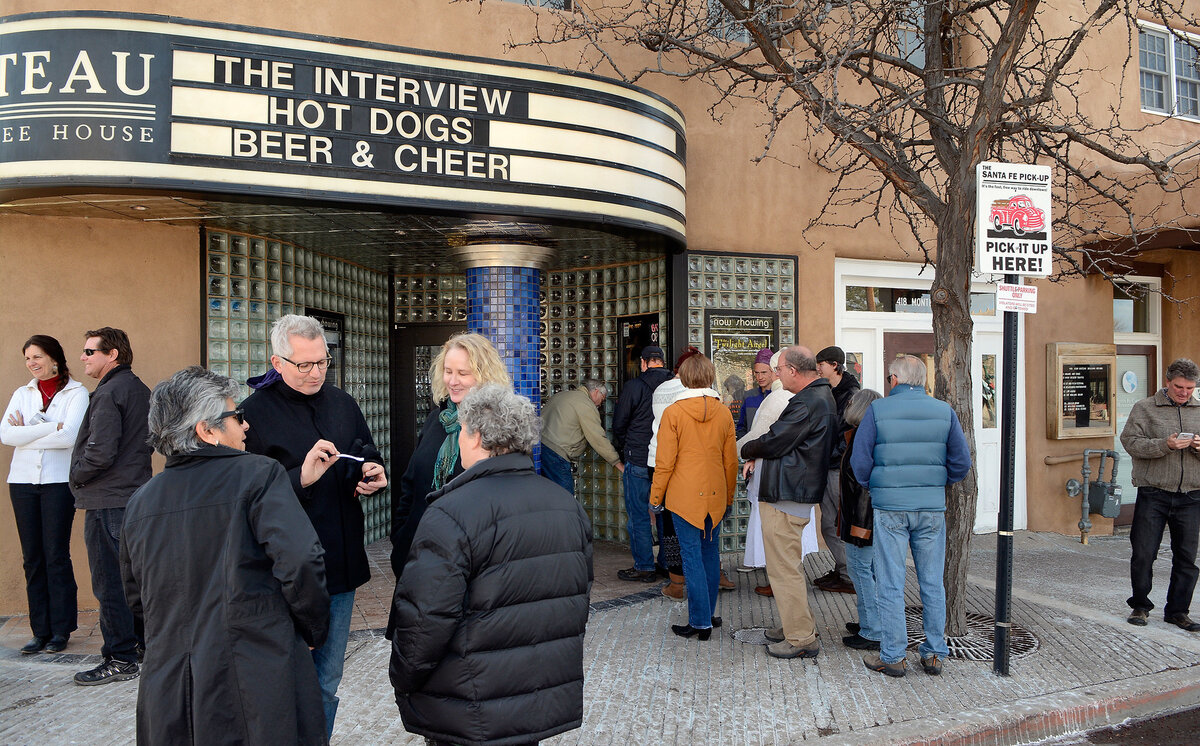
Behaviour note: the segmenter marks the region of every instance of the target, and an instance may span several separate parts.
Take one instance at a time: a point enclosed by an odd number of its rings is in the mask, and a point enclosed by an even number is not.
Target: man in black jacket
[[[79,430],[72,455],[70,481],[77,509],[85,510],[84,540],[88,553],[93,592],[99,602],[103,662],[95,668],[75,674],[74,683],[88,686],[135,678],[139,674],[138,653],[142,638],[125,598],[120,571],[120,539],[127,502],[132,494],[151,477],[151,447],[147,444],[150,389],[131,371],[132,351],[127,334],[119,329],[105,327],[87,332],[81,360],[88,376],[100,381],[90,397],[88,409]]]
[[[618,571],[618,578],[629,581],[652,582],[657,578],[649,518],[649,494],[653,474],[647,464],[648,447],[652,436],[653,413],[652,408],[653,392],[659,385],[673,377],[672,372],[664,367],[664,353],[661,347],[652,345],[641,350],[641,375],[626,384],[617,403],[613,419],[613,431],[615,444],[624,462],[622,480],[627,516],[627,527],[634,567]]]
[[[388,485],[381,459],[363,415],[352,397],[324,380],[330,359],[320,322],[310,317],[284,315],[272,327],[272,364],[276,377],[270,373],[257,383],[259,389],[242,403],[245,419],[251,424],[245,443],[248,452],[269,456],[283,464],[295,494],[311,520],[325,552],[326,583],[330,597],[330,631],[325,644],[312,650],[324,703],[327,732],[331,735],[338,704],[336,693],[341,680],[355,589],[368,581],[370,573],[364,546],[364,515],[357,495],[371,495]]]
[[[785,389],[794,394],[784,411],[766,434],[742,446],[741,453],[745,459],[763,458],[758,492],[768,576],[780,613],[781,627],[767,631],[768,653],[778,658],[815,657],[820,652],[820,646],[807,598],[806,579],[802,563],[801,535],[810,518],[813,505],[821,503],[825,491],[829,460],[838,431],[837,408],[828,382],[818,374],[815,360],[808,348],[797,346],[786,349],[777,371]]]
[[[827,479],[826,492],[821,504],[821,533],[834,559],[834,567],[830,572],[814,581],[814,586],[821,590],[853,594],[855,590],[847,569],[846,553],[838,528],[838,516],[840,504],[840,465],[846,446],[844,438],[838,436],[835,440]],[[856,377],[845,368],[845,352],[839,347],[830,345],[816,354],[818,373],[830,383],[837,408],[839,423],[839,435],[849,430],[844,421],[846,407],[853,396],[861,387]]]

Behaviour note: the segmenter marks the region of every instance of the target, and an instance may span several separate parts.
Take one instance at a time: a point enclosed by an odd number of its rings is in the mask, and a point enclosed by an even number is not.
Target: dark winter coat
[[[839,421],[839,436],[835,442],[830,464],[832,469],[839,469],[842,462],[842,457],[847,448],[847,441],[843,436],[851,429],[849,425],[845,423],[844,418],[846,408],[855,393],[861,389],[861,385],[855,376],[848,371],[843,371],[841,379],[836,387],[832,387],[832,391],[836,404]]]
[[[275,461],[222,446],[205,446],[188,454],[169,457],[165,470],[136,492],[128,503],[121,544],[121,566],[126,598],[135,616],[145,620],[146,651],[137,703],[137,739],[139,744],[325,744],[323,705],[309,645],[321,645],[328,631],[329,599],[325,589],[322,550],[310,521],[298,505],[283,469]]]
[[[839,532],[840,538],[845,542],[861,547],[871,546],[873,542],[873,510],[869,489],[858,482],[854,475],[850,462],[853,451],[853,435],[856,430],[852,429],[842,437],[848,444],[843,454],[840,472],[840,493]]]
[[[118,365],[104,376],[90,396],[87,412],[79,429],[72,455],[70,474],[71,489],[78,509],[89,510],[125,507],[130,495],[149,480],[152,474],[151,461],[152,448],[147,444],[150,389],[132,372],[129,365]]]
[[[664,367],[651,367],[627,383],[618,400],[614,411],[612,429],[614,437],[614,443],[624,462],[646,467],[648,450],[653,432],[653,419],[652,402],[654,390],[664,382],[674,377],[673,371]]]
[[[766,434],[741,446],[741,454],[744,459],[763,458],[759,488],[759,499],[763,502],[791,501],[801,503],[821,503],[824,494],[834,439],[838,437],[839,418],[829,382],[823,378],[817,378],[792,397],[787,406]]]
[[[339,452],[364,457],[368,462],[383,463],[361,411],[351,395],[327,383],[316,394],[307,395],[293,389],[281,380],[255,392],[240,405],[250,426],[244,443],[248,452],[265,455],[281,463],[285,469],[295,494],[309,517],[325,550],[326,584],[331,595],[351,591],[367,582],[370,572],[364,545],[364,513],[355,489],[362,476],[362,463],[340,458],[314,483],[306,488],[300,485],[300,471],[305,457],[317,440],[324,439],[333,443]]]
[[[401,577],[413,538],[427,504],[426,497],[433,489],[432,485],[438,453],[447,434],[438,417],[447,405],[443,405],[431,411],[424,424],[405,471],[400,479],[398,492],[393,492],[391,535],[392,552],[390,560],[395,577]],[[451,477],[456,476],[463,471],[460,459],[456,461]]]
[[[567,491],[535,473],[529,456],[510,454],[483,459],[433,495],[418,529],[404,574],[397,585],[392,610],[396,621],[390,675],[406,730],[431,738],[461,744],[526,744],[581,726],[583,704],[583,644],[592,575],[591,527],[585,511]]]

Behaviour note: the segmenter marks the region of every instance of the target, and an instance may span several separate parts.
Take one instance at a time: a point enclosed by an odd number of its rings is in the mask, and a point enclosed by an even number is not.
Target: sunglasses
[[[234,410],[222,412],[216,419],[219,421],[228,417],[233,417],[238,424],[240,425],[244,424],[244,410],[240,408]]]
[[[105,351],[97,349],[85,348],[83,352],[85,356],[90,357],[97,353],[105,353]]]

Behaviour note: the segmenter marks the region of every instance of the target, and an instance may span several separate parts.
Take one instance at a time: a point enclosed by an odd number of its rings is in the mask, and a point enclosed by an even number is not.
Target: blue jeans
[[[934,655],[944,659],[949,653],[944,636],[946,616],[944,579],[946,534],[944,513],[928,511],[887,511],[875,506],[873,541],[875,551],[874,564],[877,581],[877,604],[882,632],[880,657],[885,663],[896,663],[904,659],[907,643],[904,592],[906,573],[905,557],[910,548],[916,570],[923,609],[924,640],[918,648],[922,659]]]
[[[640,571],[651,571],[655,569],[655,565],[649,515],[649,495],[651,484],[648,467],[635,465],[627,462],[622,477],[625,505],[627,516],[626,526],[635,568]]]
[[[322,646],[311,650],[321,691],[328,737],[332,735],[339,699],[336,695],[343,673],[350,623],[354,606],[355,590],[331,595],[329,631],[326,641]]]
[[[697,629],[712,628],[711,620],[715,614],[719,588],[720,565],[718,544],[719,524],[714,527],[710,517],[706,517],[704,530],[698,529],[676,514],[673,521],[680,547],[687,590],[688,624]]]
[[[70,555],[71,528],[75,512],[74,499],[67,482],[42,484],[8,484],[22,552],[31,630],[38,638],[67,637],[77,628],[77,587]]]
[[[876,577],[873,564],[875,551],[872,545],[859,547],[850,542],[844,542],[848,573],[855,587],[859,629],[859,635],[866,639],[878,642],[881,634],[877,599]]]
[[[103,641],[101,653],[105,659],[111,658],[128,663],[137,661],[136,648],[139,642],[139,636],[133,615],[127,603],[119,564],[120,538],[126,508],[89,509],[85,513],[84,537],[89,559],[93,592],[100,604],[99,620]]]
[[[570,494],[574,495],[574,480],[571,462],[561,456],[552,449],[543,444],[541,450],[541,475],[565,488]]]
[[[1165,527],[1169,527],[1172,558],[1172,568],[1163,615],[1188,614],[1198,576],[1197,559],[1198,536],[1200,532],[1200,492],[1180,493],[1142,486],[1138,490],[1130,535],[1131,549],[1131,578],[1133,595],[1126,601],[1132,609],[1149,611],[1155,607],[1149,598],[1153,581],[1152,565],[1157,558]]]

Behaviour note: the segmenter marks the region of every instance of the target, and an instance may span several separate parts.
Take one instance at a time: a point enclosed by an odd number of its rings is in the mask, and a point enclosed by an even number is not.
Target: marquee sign
[[[62,187],[163,189],[308,198],[609,223],[652,230],[682,243],[684,237],[685,159],[684,120],[676,108],[654,93],[603,78],[552,69],[304,35],[140,15],[109,13],[47,13],[0,18],[0,200]]]

